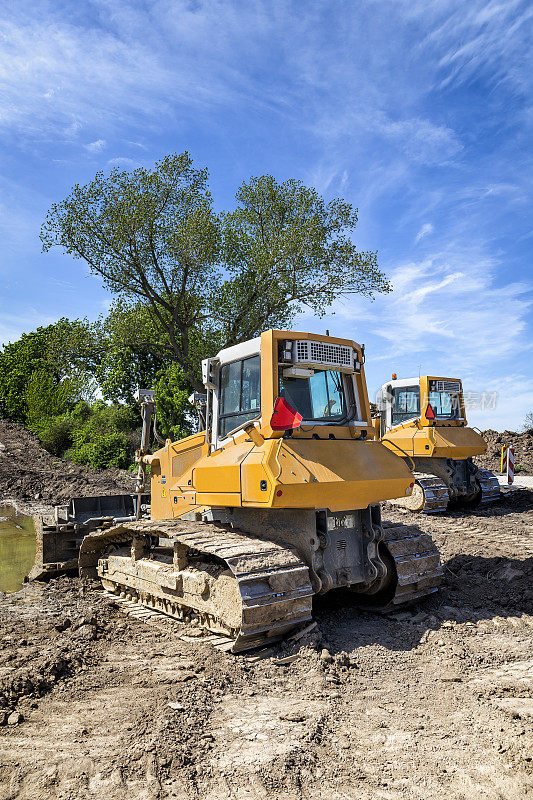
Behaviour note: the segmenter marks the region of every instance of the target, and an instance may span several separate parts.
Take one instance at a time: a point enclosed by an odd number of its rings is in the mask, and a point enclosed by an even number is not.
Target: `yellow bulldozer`
[[[499,482],[492,472],[477,467],[472,457],[486,453],[487,446],[481,434],[468,427],[461,380],[434,376],[398,379],[393,373],[392,379],[382,386],[377,396],[377,413],[374,419],[376,431],[385,446],[405,459],[414,471],[415,485],[410,496],[400,496],[392,502],[410,510],[431,513],[444,511],[450,506],[471,506],[495,502],[500,496]]]
[[[40,526],[40,564],[34,574],[57,572],[77,558],[81,575],[98,576],[108,591],[180,620],[197,623],[215,637],[226,638],[233,653],[275,640],[312,618],[312,596],[336,589],[348,590],[357,605],[388,610],[436,591],[443,574],[439,554],[431,538],[412,525],[382,525],[379,501],[411,495],[414,479],[406,463],[380,441],[372,422],[364,372],[362,346],[353,341],[308,333],[270,330],[249,341],[228,348],[201,363],[206,393],[191,396],[200,420],[198,432],[180,441],[166,440],[155,453],[149,453],[150,427],[154,427],[155,403],[151,392],[142,395],[143,428],[136,499],[121,498],[118,515],[109,511],[115,501],[91,498],[75,501]],[[149,498],[146,492],[148,473],[151,486]],[[142,518],[149,505],[149,518]]]

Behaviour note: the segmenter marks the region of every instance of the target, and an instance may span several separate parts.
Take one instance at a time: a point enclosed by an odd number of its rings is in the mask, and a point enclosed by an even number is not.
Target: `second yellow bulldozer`
[[[385,446],[405,459],[414,470],[415,484],[411,495],[398,497],[393,502],[410,510],[433,513],[446,510],[450,506],[470,506],[495,502],[500,496],[498,480],[491,472],[477,467],[472,458],[486,452],[487,446],[481,434],[468,426],[466,417],[462,383],[459,379],[430,376],[398,379],[394,374],[392,379],[382,386],[377,399],[378,414],[374,419],[376,430]]]
[[[201,421],[199,432],[177,442],[167,441],[154,454],[148,453],[148,437],[155,404],[149,392],[142,400],[144,424],[142,444],[138,457],[141,472],[138,487],[137,517],[148,469],[151,483],[150,518],[102,524],[82,538],[78,561],[82,574],[99,576],[106,590],[184,621],[195,621],[216,637],[226,638],[234,653],[275,640],[311,618],[313,595],[339,588],[350,590],[358,604],[379,609],[392,608],[436,591],[442,576],[439,554],[430,537],[411,525],[382,526],[379,501],[412,494],[413,476],[405,462],[380,442],[372,423],[363,366],[363,348],[354,341],[315,334],[270,330],[247,342],[225,349],[202,363],[206,394],[192,397]],[[61,525],[76,527],[76,519],[63,519],[44,527],[42,536],[59,537]]]

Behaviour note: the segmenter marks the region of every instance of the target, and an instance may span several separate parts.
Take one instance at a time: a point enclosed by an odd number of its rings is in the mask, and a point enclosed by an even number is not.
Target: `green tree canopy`
[[[95,372],[103,396],[106,400],[134,404],[134,396],[138,388],[152,388],[158,374],[171,363],[171,350],[160,342],[160,335],[146,306],[139,302],[130,304],[118,299],[112,306],[107,317],[98,321],[95,326],[103,351],[102,357],[97,366]]]
[[[188,400],[192,387],[179,364],[172,360],[171,351],[162,340],[145,305],[138,303],[129,306],[118,299],[113,305],[107,318],[97,323],[101,339],[105,344],[105,352],[95,372],[104,398],[115,402],[122,401],[132,405],[137,388],[154,388],[156,392],[158,425],[162,435],[176,439],[182,438],[192,432],[192,413]],[[191,336],[191,348],[197,346],[195,339]]]
[[[222,259],[228,275],[217,295],[214,312],[223,330],[224,347],[252,338],[264,329],[288,326],[297,314],[308,308],[321,317],[337,299],[359,293],[371,297],[376,292],[388,292],[390,288],[385,276],[378,268],[376,252],[360,252],[349,237],[357,223],[357,211],[349,203],[336,199],[327,203],[316,191],[295,180],[278,183],[272,176],[266,175],[242,184],[236,195],[238,205],[235,210],[221,215],[222,241]]]
[[[51,208],[41,230],[43,250],[57,244],[75,257],[84,259],[93,273],[100,275],[105,286],[126,304],[133,306],[143,301],[162,342],[156,349],[164,347],[194,380],[197,375],[189,351],[190,331],[198,322],[200,310],[208,306],[213,283],[219,281],[219,224],[212,208],[212,199],[207,187],[207,171],[194,169],[190,155],[184,154],[165,157],[152,171],[141,167],[130,173],[114,169],[106,178],[101,171],[87,186],[76,185],[65,200]]]
[[[31,333],[23,334],[18,341],[5,345],[0,352],[0,414],[14,421],[27,423],[30,404],[34,414],[41,413],[48,405],[56,414],[79,399],[90,399],[95,388],[93,377],[96,365],[100,357],[100,346],[87,320],[70,320],[63,318],[56,323],[38,328]]]
[[[127,173],[114,169],[107,177],[101,172],[86,186],[76,185],[67,199],[51,207],[40,234],[45,251],[56,244],[75,257],[83,259],[118,299],[117,314],[124,334],[127,320],[142,318],[141,330],[151,329],[151,355],[177,362],[191,386],[201,390],[200,358],[254,336],[265,328],[286,326],[306,307],[321,316],[338,298],[389,291],[389,284],[377,265],[376,252],[360,252],[350,238],[357,222],[357,211],[342,200],[327,202],[314,190],[293,179],[278,184],[271,175],[253,178],[238,189],[236,210],[219,214],[214,213],[205,170],[196,170],[188,153],[166,156],[151,169],[140,168]],[[129,341],[133,342],[134,324]]]

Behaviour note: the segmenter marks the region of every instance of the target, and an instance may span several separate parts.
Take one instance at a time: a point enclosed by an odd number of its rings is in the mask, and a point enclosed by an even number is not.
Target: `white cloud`
[[[532,346],[526,335],[526,316],[532,305],[531,299],[525,296],[533,287],[520,282],[497,285],[495,279],[496,265],[493,259],[481,256],[474,260],[472,253],[456,253],[433,254],[422,261],[402,264],[389,273],[395,291],[390,295],[377,298],[371,309],[373,333],[385,342],[387,357],[402,357],[421,353],[426,358],[446,358],[462,371],[488,364],[518,351],[532,350]],[[358,319],[362,299],[356,298],[350,308],[342,307],[337,312],[346,318]]]
[[[98,139],[84,146],[87,151],[93,154],[96,154],[102,151],[106,146],[106,141],[103,139]]]
[[[434,227],[432,223],[424,223],[417,234],[415,240],[416,245],[424,236],[431,234],[434,230]]]
[[[397,121],[392,121],[384,116],[380,119],[373,119],[373,127],[376,132],[396,143],[407,158],[412,161],[422,163],[442,163],[460,152],[463,147],[457,135],[451,128],[433,123],[429,119],[413,117]]]
[[[422,21],[427,32],[417,48],[421,51],[427,50],[438,55],[438,70],[433,74],[440,87],[463,84],[473,79],[488,78],[495,84],[503,81],[514,90],[522,94],[531,84],[533,74],[529,43],[533,7],[525,0],[473,0],[466,4],[448,0],[430,4],[421,0],[412,0],[405,8],[405,13]]]
[[[463,383],[466,398],[471,391],[475,403],[467,411],[467,417],[470,424],[475,425],[482,429],[491,428],[501,431],[506,430],[519,430],[524,423],[526,415],[533,410],[533,379],[527,374],[516,372],[504,376],[499,370],[495,376],[490,375],[480,376],[476,379],[471,379]]]
[[[334,315],[318,320],[306,316],[296,323],[299,330],[323,331],[328,327],[334,335],[355,339],[368,345],[366,370],[370,395],[395,371],[403,378],[419,374],[435,374],[462,378],[465,389],[486,396],[489,407],[471,409],[468,414],[470,424],[498,429],[519,428],[527,412],[533,409],[533,380],[523,366],[531,362],[533,347],[527,328],[527,319],[533,305],[531,284],[516,281],[502,285],[498,275],[496,259],[484,255],[481,247],[460,248],[457,242],[451,242],[448,251],[436,252],[422,260],[405,262],[390,270],[385,267],[395,290],[389,295],[379,295],[372,303],[358,296],[336,303],[333,309]],[[496,407],[489,406],[493,391],[498,395]]]
[[[240,13],[234,4],[213,2],[194,8],[185,0],[158,4],[156,13],[116,1],[99,4],[97,21],[73,23],[73,15],[58,5],[48,4],[38,7],[26,0],[20,0],[15,7],[0,13],[0,40],[2,47],[0,66],[0,87],[2,98],[0,128],[15,129],[26,136],[42,140],[60,132],[68,138],[76,136],[82,127],[105,126],[110,130],[121,129],[129,122],[143,120],[145,126],[160,129],[185,108],[187,114],[231,104],[241,100],[261,106],[273,103],[281,105],[274,92],[256,87],[241,59],[254,55],[253,38],[266,36],[270,15],[261,15],[259,7],[243,8]]]
[[[471,0],[466,6],[456,0],[441,0],[433,4],[417,0],[408,3],[332,4],[326,13],[322,0],[309,0],[300,14],[287,3],[210,0],[195,4],[184,0],[162,0],[150,6],[117,0],[98,1],[96,14],[73,15],[62,4],[36,4],[21,0],[0,18],[1,49],[0,78],[3,99],[0,126],[15,126],[29,135],[42,137],[67,124],[73,136],[83,127],[103,122],[112,129],[128,120],[149,120],[151,126],[160,127],[169,118],[239,103],[273,110],[335,138],[350,131],[355,138],[364,130],[381,135],[415,162],[433,163],[460,153],[462,145],[455,130],[423,113],[419,105],[432,85],[466,80],[478,69],[484,68],[522,88],[531,81],[527,56],[527,24],[533,12],[524,0]],[[335,58],[331,57],[331,35],[335,35]],[[413,39],[413,18],[418,29]]]

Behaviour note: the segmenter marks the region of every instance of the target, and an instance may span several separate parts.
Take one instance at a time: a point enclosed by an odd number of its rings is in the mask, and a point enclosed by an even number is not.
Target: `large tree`
[[[141,168],[128,172],[99,173],[87,186],[76,185],[65,200],[51,208],[40,232],[44,251],[57,244],[74,257],[83,259],[118,299],[123,314],[129,308],[135,318],[140,304],[148,313],[153,334],[146,343],[156,358],[166,354],[179,364],[192,387],[201,388],[199,365],[200,358],[254,336],[266,328],[287,326],[305,307],[322,316],[335,300],[352,295],[389,291],[388,281],[379,269],[375,252],[360,252],[349,237],[357,224],[357,211],[341,199],[325,202],[316,191],[294,180],[279,183],[271,176],[256,177],[241,186],[236,194],[237,206],[233,211],[215,214],[207,184],[207,170],[196,170],[188,153],[166,156],[151,169]]]

